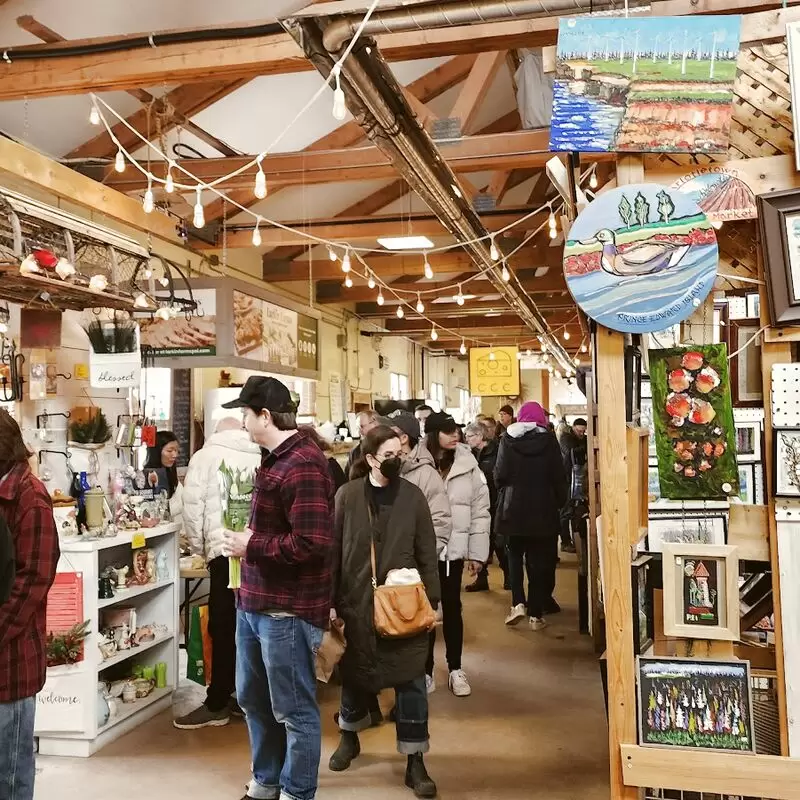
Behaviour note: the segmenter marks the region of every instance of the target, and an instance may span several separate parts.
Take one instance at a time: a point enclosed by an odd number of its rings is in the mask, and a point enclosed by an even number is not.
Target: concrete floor
[[[511,630],[502,625],[510,597],[495,584],[499,571],[493,568],[493,589],[490,593],[464,594],[465,638],[464,667],[473,686],[472,697],[457,699],[447,691],[443,654],[437,654],[437,691],[430,699],[431,752],[426,759],[430,773],[439,786],[439,797],[463,800],[528,800],[534,797],[556,800],[608,800],[608,759],[606,725],[599,672],[589,637],[577,635],[575,563],[567,562],[560,567],[556,595],[565,611],[551,618],[551,627],[533,634],[525,624]],[[87,759],[39,758],[35,800],[132,800],[195,797],[211,800],[237,800],[243,796],[250,758],[245,724],[238,720],[225,727],[189,732],[174,729],[171,714],[165,713]],[[326,763],[339,738],[332,717],[337,707],[337,687],[323,689],[323,752],[318,797],[322,800],[364,800],[378,796],[386,800],[414,797],[403,785],[404,758],[395,752],[394,728],[390,724],[362,734],[362,754],[347,773],[333,774]],[[173,713],[183,713],[205,697],[201,688],[189,683],[176,693]],[[385,711],[394,702],[389,691],[381,699]]]

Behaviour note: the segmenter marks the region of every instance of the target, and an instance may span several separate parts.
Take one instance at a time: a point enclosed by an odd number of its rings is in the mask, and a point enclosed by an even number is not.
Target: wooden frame
[[[734,421],[734,427],[736,431],[737,455],[737,460],[739,464],[759,462],[763,460],[762,452],[762,429],[760,421]],[[740,449],[740,444],[747,444],[747,440],[752,443],[752,450],[746,449]],[[750,431],[749,437],[744,435],[740,437],[739,432],[740,431]]]
[[[761,319],[753,318],[729,320],[727,340],[730,364],[730,383],[734,407],[762,407],[764,402],[760,363],[760,336],[745,347],[749,339],[761,330]],[[758,364],[754,365],[752,360],[758,354]],[[749,377],[751,386],[747,384]]]
[[[670,636],[709,640],[737,641],[739,637],[738,548],[726,545],[686,544],[664,544],[663,552],[664,633]],[[716,581],[718,624],[687,623],[685,619],[684,565],[687,560],[701,559],[717,563]]]
[[[726,517],[724,513],[715,512],[687,513],[681,509],[665,513],[651,514],[648,523],[648,534],[647,545],[644,552],[655,553],[662,553],[666,544],[678,545],[678,542],[665,542],[658,536],[654,535],[653,528],[653,523],[675,521],[680,521],[681,525],[690,531],[695,528],[694,524],[687,526],[687,522],[696,524],[696,528],[699,532],[703,521],[710,522],[711,542],[703,542],[698,539],[693,542],[685,542],[686,545],[693,544],[704,546],[718,546],[726,544],[728,534]]]
[[[779,470],[780,464],[779,453],[782,446],[782,434],[790,433],[795,434],[800,441],[800,428],[782,428],[774,427],[773,432],[773,493],[775,497],[786,497],[795,498],[800,497],[800,486],[793,485],[785,479],[785,470]]]
[[[634,561],[631,566],[632,611],[634,654],[638,656],[644,654],[653,644],[655,627],[653,597],[653,578],[652,571],[655,565],[655,560],[652,555],[644,554]]]

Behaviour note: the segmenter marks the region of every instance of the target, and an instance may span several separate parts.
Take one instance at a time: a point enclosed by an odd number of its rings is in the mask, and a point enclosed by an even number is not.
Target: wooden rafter
[[[458,317],[481,316],[488,312],[507,312],[508,308],[505,303],[499,296],[493,300],[471,300],[468,305],[460,306],[453,302],[426,302],[425,313],[426,317],[436,319]],[[570,309],[574,311],[576,307],[571,297],[565,294],[555,293],[537,297],[537,307],[546,317],[550,310]],[[385,319],[387,315],[386,305],[380,306],[375,302],[360,302],[355,304],[355,313],[363,318]]]
[[[473,133],[475,129],[475,119],[498,71],[505,61],[506,51],[480,53],[476,59],[474,64],[462,86],[449,117],[459,119],[461,136]]]
[[[519,329],[526,327],[517,314],[508,312],[495,317],[482,317],[469,316],[464,318],[456,317],[448,317],[440,318],[440,324],[450,328],[459,330],[496,329],[510,328]],[[387,330],[391,332],[425,333],[430,330],[430,322],[421,317],[400,319],[396,317],[385,319],[384,325]],[[554,312],[546,316],[549,325],[578,325],[577,318],[577,309],[573,312],[567,311]]]

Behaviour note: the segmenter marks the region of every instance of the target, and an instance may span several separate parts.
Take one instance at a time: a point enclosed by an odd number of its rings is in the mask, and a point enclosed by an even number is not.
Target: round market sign
[[[606,327],[622,332],[641,333],[661,331],[689,317],[713,289],[718,260],[718,248],[714,230],[705,214],[690,196],[658,184],[634,184],[609,191],[599,196],[581,212],[570,229],[564,252],[564,270],[567,285],[576,302],[587,315]]]

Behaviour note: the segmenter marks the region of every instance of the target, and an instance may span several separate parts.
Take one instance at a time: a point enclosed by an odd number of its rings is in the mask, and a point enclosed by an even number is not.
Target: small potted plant
[[[69,425],[70,440],[67,445],[74,448],[90,450],[100,450],[112,437],[112,431],[105,415],[101,409],[97,409],[87,420],[76,420]]]
[[[81,623],[77,623],[67,631],[60,633],[50,632],[47,637],[46,644],[46,658],[48,667],[73,665],[83,660],[83,643],[88,634],[90,620]]]

